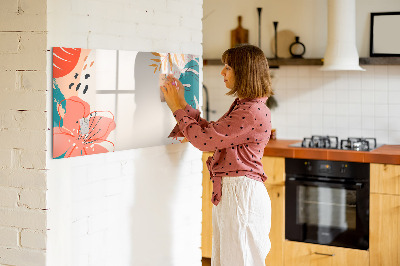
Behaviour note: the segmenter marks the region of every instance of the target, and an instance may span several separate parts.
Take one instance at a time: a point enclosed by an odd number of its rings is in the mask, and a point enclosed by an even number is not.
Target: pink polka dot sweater
[[[202,151],[214,151],[214,155],[208,158],[207,163],[213,185],[213,193],[211,201],[214,205],[218,205],[222,197],[221,181],[224,176],[245,176],[263,182],[267,179],[262,166],[261,161],[263,155],[264,149],[270,139],[271,121],[270,111],[266,105],[267,97],[263,98],[235,100],[226,114],[224,114],[217,122],[209,122],[200,117],[200,111],[194,109],[188,104],[185,109],[180,109],[174,112],[174,116],[178,123],[169,136],[170,137],[186,137],[191,144]]]

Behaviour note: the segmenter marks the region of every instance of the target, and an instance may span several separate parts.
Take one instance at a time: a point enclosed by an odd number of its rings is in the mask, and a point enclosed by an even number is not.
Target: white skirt
[[[237,177],[222,177],[222,195],[221,200],[217,206],[213,205],[212,214],[213,233],[212,240],[212,253],[211,266],[260,266],[265,265],[265,260],[271,246],[269,235],[271,224],[271,202],[267,190],[262,182],[254,180],[244,176]]]

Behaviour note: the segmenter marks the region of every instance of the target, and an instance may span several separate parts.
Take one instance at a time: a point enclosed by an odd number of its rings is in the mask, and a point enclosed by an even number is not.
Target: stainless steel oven
[[[286,176],[285,216],[285,238],[289,240],[367,250],[369,245],[369,164],[363,163],[332,161],[297,159],[287,158],[285,162]]]

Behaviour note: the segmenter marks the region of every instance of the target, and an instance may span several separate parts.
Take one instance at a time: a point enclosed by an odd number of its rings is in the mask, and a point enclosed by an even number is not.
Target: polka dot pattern
[[[225,176],[245,176],[263,182],[267,179],[262,166],[261,161],[264,149],[269,140],[269,134],[271,127],[270,111],[265,104],[267,99],[265,98],[235,100],[228,111],[217,122],[209,122],[200,117],[200,112],[187,105],[185,109],[179,109],[173,114],[178,123],[170,134],[170,137],[183,136],[187,138],[191,144],[202,151],[215,151],[214,155],[207,160],[207,166],[210,172],[210,178],[213,184],[213,194],[211,200],[215,206],[220,202],[222,194],[221,185],[222,178]]]

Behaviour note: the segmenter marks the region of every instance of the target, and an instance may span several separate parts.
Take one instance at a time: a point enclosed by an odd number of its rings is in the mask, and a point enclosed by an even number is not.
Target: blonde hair
[[[229,49],[224,52],[221,59],[223,63],[228,65],[233,69],[235,77],[235,83],[233,88],[226,94],[235,96],[241,98],[250,98],[252,99],[262,97],[268,97],[274,94],[271,87],[271,80],[269,70],[268,62],[262,50],[255,46],[251,45],[241,45],[230,49]]]

